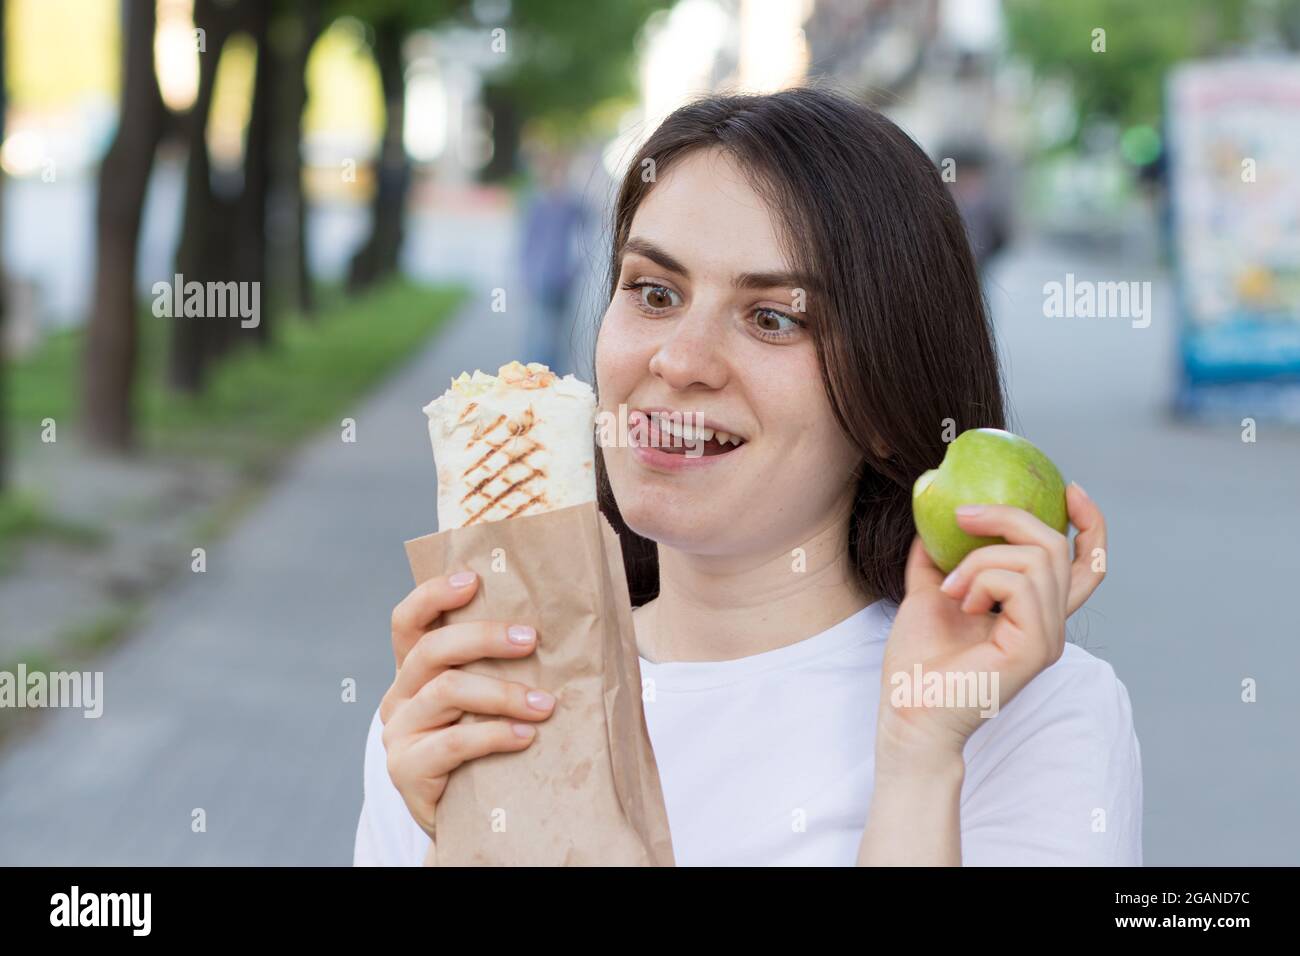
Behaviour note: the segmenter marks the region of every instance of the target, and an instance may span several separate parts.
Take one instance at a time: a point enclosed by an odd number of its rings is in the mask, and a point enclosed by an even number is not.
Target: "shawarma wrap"
[[[444,394],[425,407],[438,475],[438,520],[440,531],[556,510],[595,500],[594,433],[596,398],[590,386],[571,375],[560,377],[539,363],[522,364],[516,361],[501,367],[497,375],[462,373]]]

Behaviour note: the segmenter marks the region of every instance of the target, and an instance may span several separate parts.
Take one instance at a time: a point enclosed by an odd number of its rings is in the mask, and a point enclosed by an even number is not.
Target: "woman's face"
[[[850,491],[851,473],[860,457],[835,423],[821,380],[811,329],[817,318],[817,297],[809,279],[795,276],[779,244],[779,222],[738,166],[720,150],[689,153],[658,180],[636,211],[622,259],[618,287],[604,317],[597,344],[596,371],[602,414],[630,423],[618,433],[618,447],[603,447],[607,472],[622,515],[633,531],[670,547],[695,554],[748,555],[795,547],[824,526]],[[708,441],[701,456],[698,444],[662,450],[646,446],[674,441],[644,424],[652,411],[678,414],[743,439],[742,443]]]

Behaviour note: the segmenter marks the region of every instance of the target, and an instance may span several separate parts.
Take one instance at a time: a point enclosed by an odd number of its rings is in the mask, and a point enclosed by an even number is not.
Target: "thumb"
[[[918,590],[929,587],[938,588],[946,577],[934,563],[926,551],[919,535],[914,538],[908,557],[905,572],[905,594],[910,594]]]

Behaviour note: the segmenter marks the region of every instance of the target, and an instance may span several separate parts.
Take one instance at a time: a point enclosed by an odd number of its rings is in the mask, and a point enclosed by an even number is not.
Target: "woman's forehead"
[[[780,218],[751,183],[751,176],[719,149],[691,153],[674,163],[654,184],[633,215],[629,235],[639,237],[670,253],[693,271],[697,268],[730,273],[788,271],[790,267],[780,246]]]

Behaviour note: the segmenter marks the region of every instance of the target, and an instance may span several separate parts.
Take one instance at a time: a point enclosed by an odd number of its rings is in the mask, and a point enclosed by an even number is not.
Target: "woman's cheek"
[[[799,378],[799,385],[789,390],[785,408],[801,409],[798,420],[790,423],[794,453],[787,458],[789,465],[788,474],[795,479],[799,495],[818,509],[828,507],[843,491],[845,484],[849,482],[861,456],[840,429],[821,384],[819,371],[815,367]]]
[[[609,308],[602,317],[597,330],[594,371],[596,380],[597,391],[601,391],[601,383],[605,376],[605,369],[607,362],[608,343],[610,332],[610,321]]]
[[[615,305],[611,305],[604,316],[598,333],[595,368],[598,392],[603,406],[608,407],[625,402],[639,378],[648,372],[648,359],[642,359],[638,354],[638,343],[632,334],[631,325]]]

